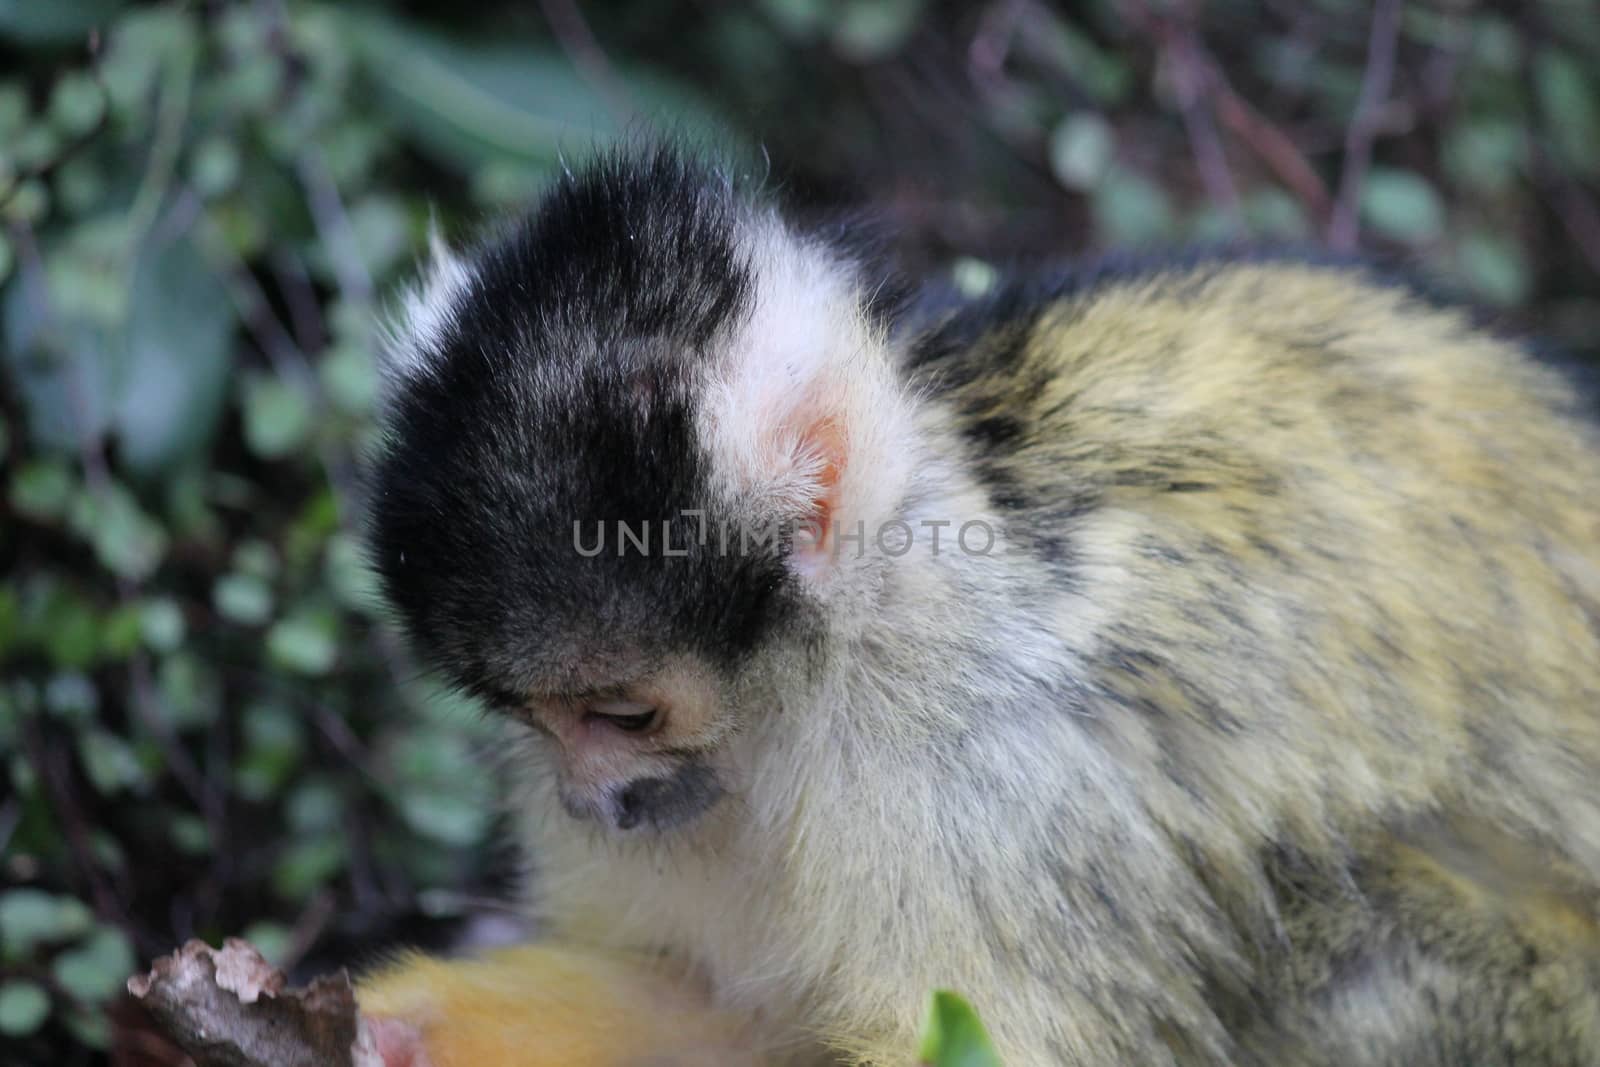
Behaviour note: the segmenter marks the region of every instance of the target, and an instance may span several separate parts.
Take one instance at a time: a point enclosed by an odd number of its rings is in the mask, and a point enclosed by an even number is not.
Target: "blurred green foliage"
[[[1369,4],[1346,0],[1195,4],[1102,0],[1061,10],[1039,0],[763,0],[754,4],[412,2],[0,0],[0,1062],[83,1063],[138,1045],[115,995],[127,970],[184,938],[242,932],[288,963],[333,946],[389,937],[415,911],[449,917],[514,877],[493,841],[499,781],[481,758],[494,728],[418,673],[382,623],[358,543],[359,457],[371,443],[376,325],[391,287],[411,270],[431,218],[458,235],[525,200],[570,156],[653,130],[724,144],[809,212],[868,202],[886,218],[907,263],[979,293],[1011,262],[1121,246],[1243,239],[1334,243],[1391,254],[1584,357],[1600,348],[1600,7],[1572,0],[1495,7],[1443,2],[1403,5],[1385,78]]]
[[[920,1062],[927,1067],[1000,1067],[1000,1061],[976,1012],[965,999],[950,991],[938,990],[930,995],[927,1016],[919,1054]]]

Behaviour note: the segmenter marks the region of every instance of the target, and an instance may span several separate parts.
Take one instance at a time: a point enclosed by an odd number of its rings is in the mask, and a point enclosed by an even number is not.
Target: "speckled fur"
[[[656,319],[628,351],[686,390],[672,425],[700,442],[660,501],[748,515],[802,517],[826,489],[845,520],[982,520],[1001,532],[992,554],[881,551],[809,568],[779,554],[724,577],[706,560],[689,586],[648,577],[639,596],[733,597],[749,630],[739,642],[691,634],[710,615],[661,601],[622,606],[631,586],[585,570],[593,610],[557,576],[526,580],[539,601],[491,608],[473,632],[467,595],[497,596],[479,561],[449,559],[450,546],[495,546],[514,512],[496,513],[494,537],[471,535],[473,478],[511,500],[538,449],[482,445],[523,433],[479,395],[468,419],[438,418],[428,452],[408,453],[409,422],[452,403],[442,388],[462,360],[606,361],[609,345],[580,306],[555,327],[473,334],[469,303],[432,311],[404,349],[374,553],[423,651],[464,685],[511,703],[541,676],[505,665],[516,634],[595,634],[577,660],[645,672],[664,655],[700,656],[718,680],[728,726],[704,757],[728,797],[692,826],[666,834],[617,836],[562,816],[537,738],[519,758],[534,910],[552,932],[573,941],[662,953],[696,973],[716,1007],[746,1021],[772,1063],[911,1063],[926,989],[952,986],[974,1000],[1010,1064],[1578,1065],[1600,1063],[1600,436],[1575,388],[1518,347],[1355,266],[1219,259],[1023,281],[924,323],[876,306],[868,268],[689,166],[671,196],[612,199],[648,219],[693,195],[713,198],[719,271],[740,287],[693,336]],[[438,509],[441,542],[415,517],[430,457],[458,448],[473,444],[474,464],[441,463],[460,514]],[[571,408],[548,368],[517,379],[515,419]],[[451,286],[494,304],[493,277],[451,259]],[[806,433],[821,424],[843,451],[820,461]],[[618,432],[649,436],[655,423],[620,421]],[[668,620],[635,641],[626,627]],[[539,447],[584,447],[571,433]]]

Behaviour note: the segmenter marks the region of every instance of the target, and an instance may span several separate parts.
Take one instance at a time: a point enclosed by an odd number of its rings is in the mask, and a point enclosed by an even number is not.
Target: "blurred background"
[[[496,784],[476,710],[423,677],[382,622],[358,543],[360,455],[370,445],[375,322],[416,261],[430,217],[458,237],[525,202],[562,163],[614,138],[661,131],[727,146],[755,178],[811,210],[869,207],[887,218],[906,262],[976,294],[1012,265],[1103,250],[1245,240],[1316,245],[1382,255],[1584,362],[1600,353],[1600,2],[1567,0],[1490,5],[1340,0],[1103,0],[1060,7],[1037,0],[797,0],[589,3],[0,1],[0,1064],[182,1063],[119,997],[125,975],[185,938],[241,934],[300,972],[404,941],[436,946],[495,925],[517,867],[497,839]]]

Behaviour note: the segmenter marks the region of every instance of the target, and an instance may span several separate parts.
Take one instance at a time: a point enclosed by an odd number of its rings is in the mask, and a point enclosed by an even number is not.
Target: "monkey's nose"
[[[640,782],[631,782],[617,790],[613,797],[613,821],[617,828],[625,830],[636,828],[644,819],[647,807],[647,790],[643,789]]]

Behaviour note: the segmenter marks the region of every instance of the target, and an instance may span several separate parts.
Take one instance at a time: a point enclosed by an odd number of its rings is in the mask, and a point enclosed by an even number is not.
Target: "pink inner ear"
[[[838,512],[840,484],[847,460],[846,432],[837,416],[825,413],[813,421],[803,433],[798,449],[801,454],[812,457],[815,467],[808,480],[813,488],[810,511],[801,519],[802,534],[795,539],[794,557],[797,564],[807,569],[817,567],[831,551],[835,532],[833,528]]]

